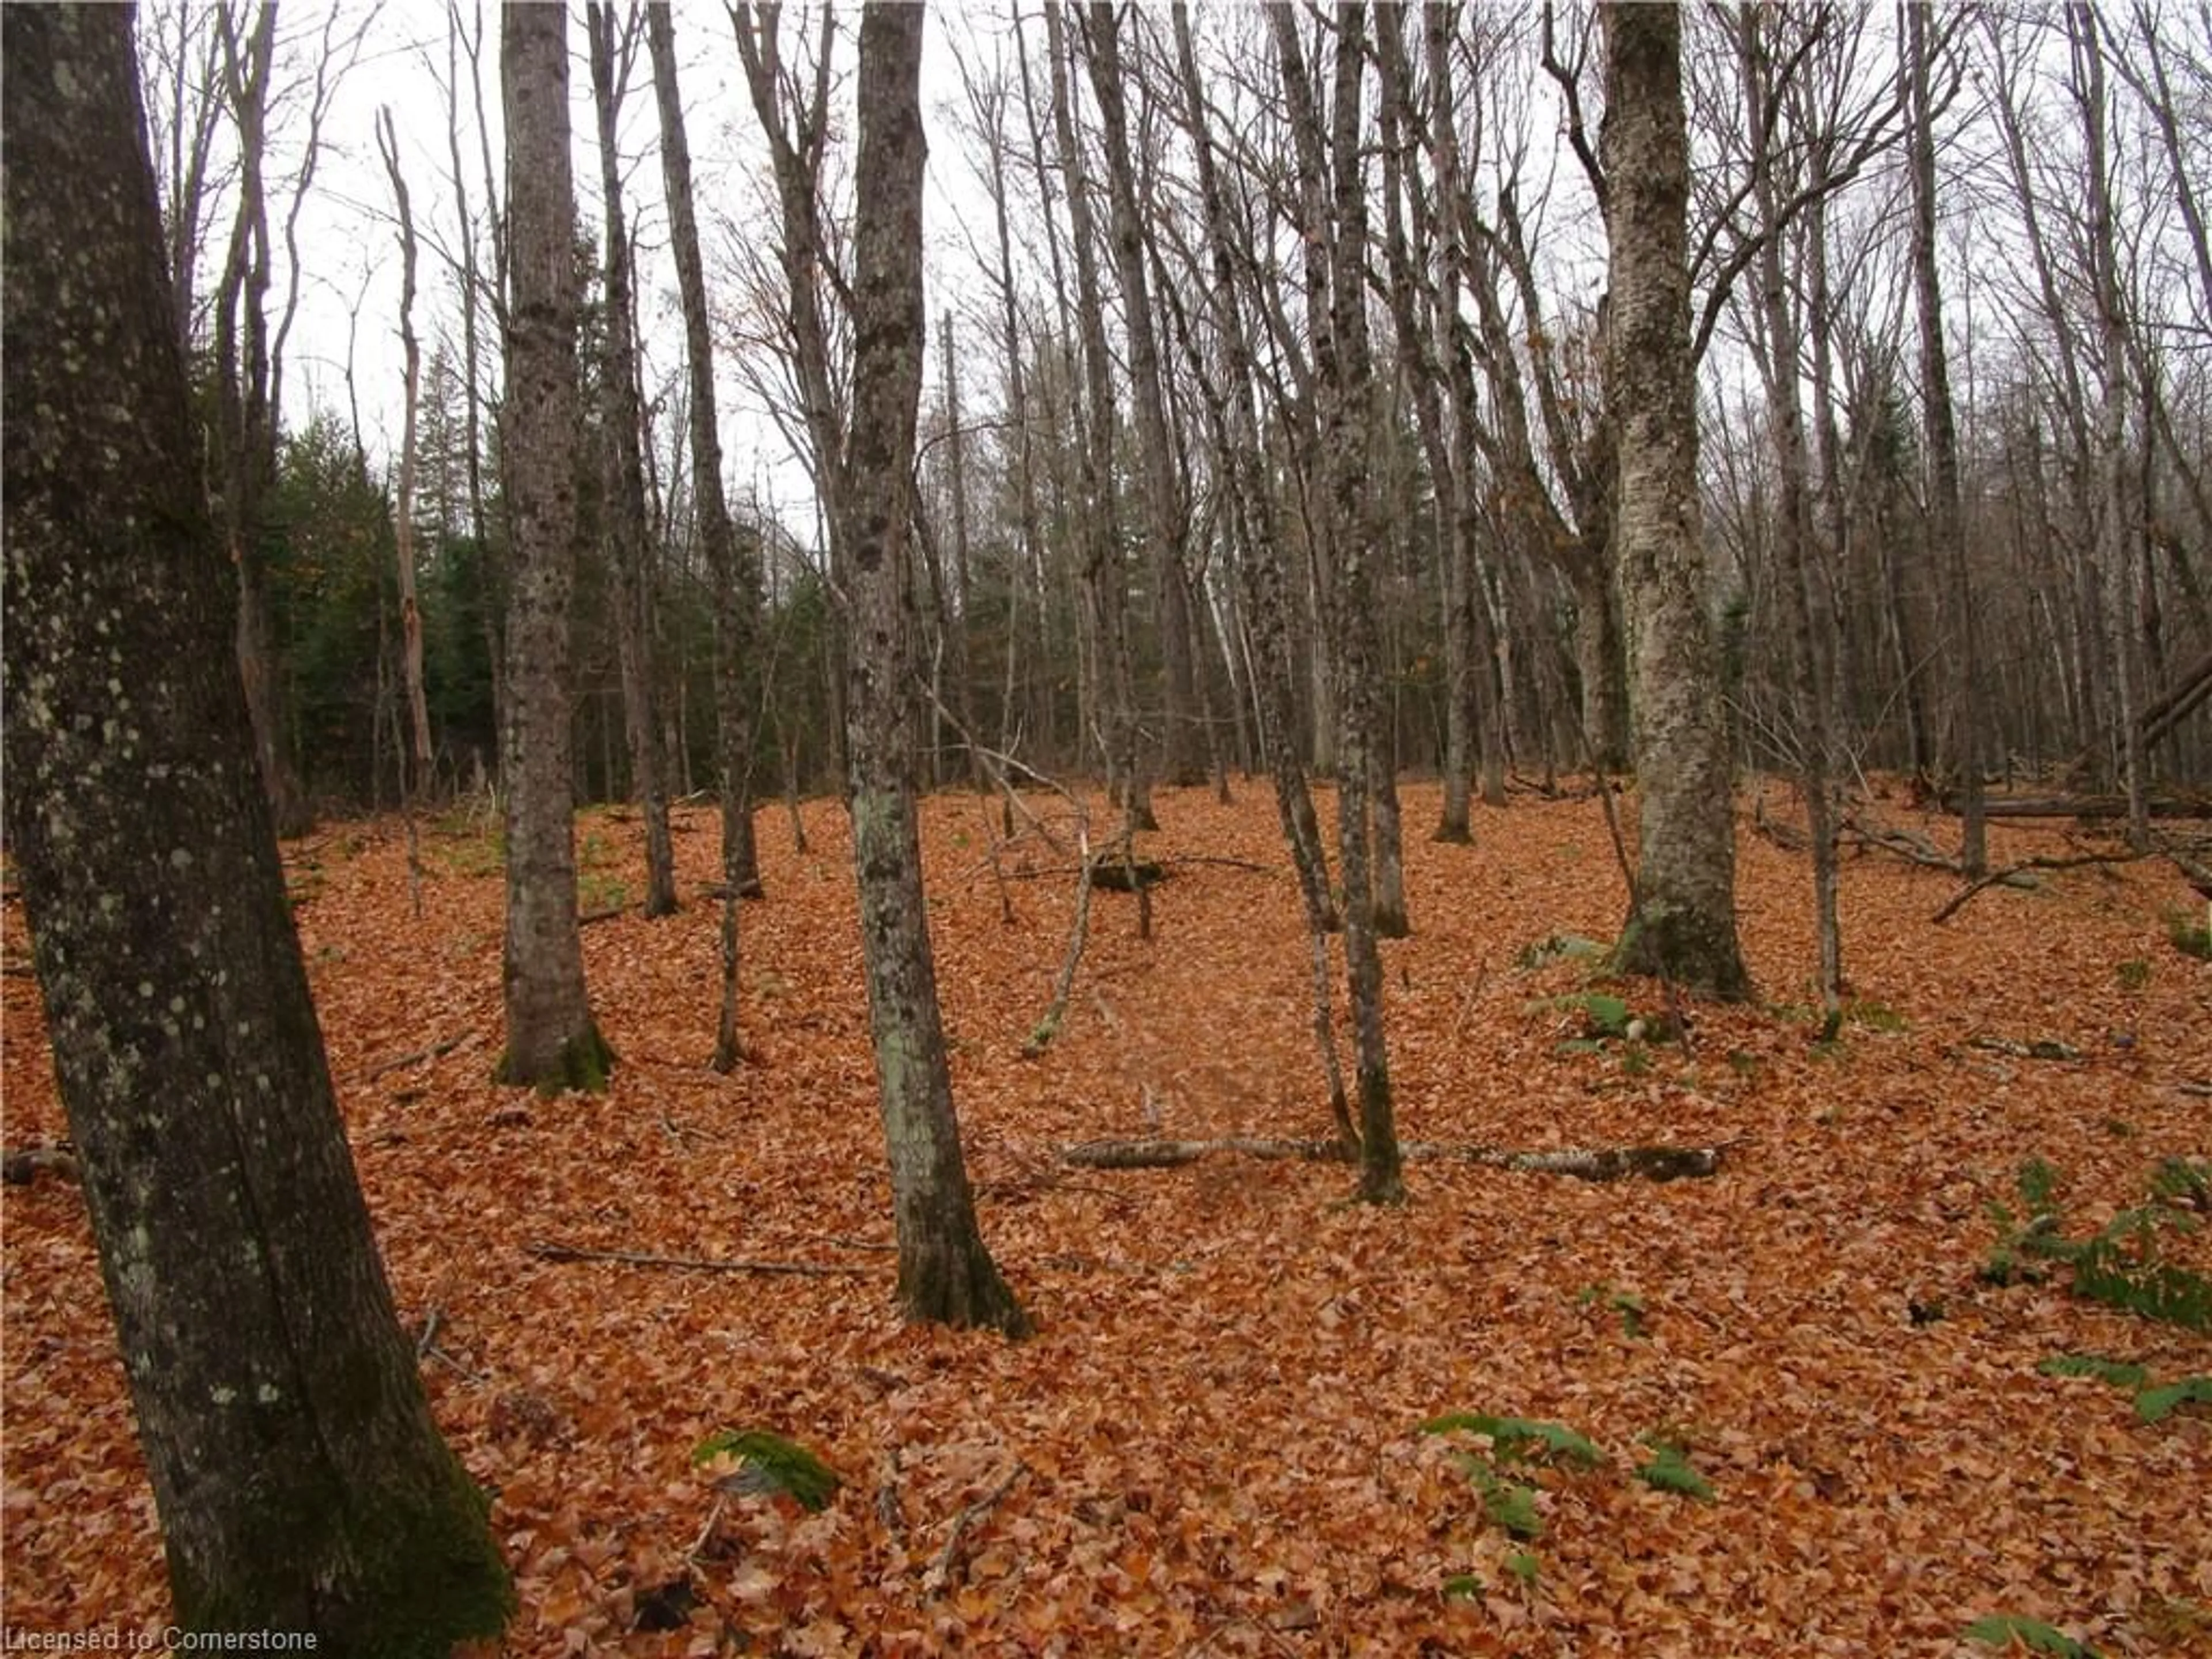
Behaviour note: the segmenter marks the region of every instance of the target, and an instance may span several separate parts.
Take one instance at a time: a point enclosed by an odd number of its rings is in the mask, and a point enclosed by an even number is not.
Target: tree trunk
[[[250,36],[240,39],[239,17],[226,3],[218,13],[227,94],[238,130],[238,208],[216,302],[217,430],[223,526],[239,583],[234,649],[253,724],[257,759],[280,836],[304,834],[312,815],[283,737],[277,656],[264,539],[263,506],[276,474],[276,412],[270,403],[266,301],[270,281],[270,246],[264,170],[277,10],[264,0]]]
[[[1911,247],[1922,377],[1923,433],[1928,463],[1928,561],[1948,596],[1954,638],[1948,664],[1951,686],[1949,749],[1961,803],[1961,867],[1969,877],[1978,878],[1987,869],[1978,659],[1979,625],[1966,564],[1959,451],[1943,325],[1937,258],[1935,150],[1925,7],[1903,0],[1909,86],[1908,141],[1913,216]]]
[[[644,817],[647,875],[643,913],[648,919],[673,914],[678,908],[667,793],[658,732],[656,678],[652,650],[652,586],[646,556],[647,524],[635,342],[635,309],[621,177],[617,127],[635,35],[618,43],[611,5],[586,5],[589,52],[598,129],[604,222],[605,338],[600,386],[604,530],[614,599],[616,635],[632,783]]]
[[[745,890],[759,890],[751,809],[750,762],[756,738],[745,681],[744,656],[755,638],[759,592],[757,561],[740,550],[723,491],[712,344],[712,320],[705,289],[671,12],[667,6],[650,4],[645,8],[660,128],[664,185],[685,333],[693,511],[714,590],[715,656],[714,671],[724,894],[720,936],[720,988],[714,1067],[726,1073],[738,1065],[740,941],[738,903]]]
[[[1156,619],[1165,673],[1164,777],[1173,786],[1204,782],[1206,773],[1193,650],[1184,524],[1178,503],[1160,362],[1146,269],[1144,222],[1139,212],[1130,142],[1116,14],[1119,0],[1090,0],[1086,35],[1091,81],[1099,105],[1109,194],[1111,240],[1124,307],[1133,409],[1139,440],[1147,528],[1152,544]]]
[[[9,648],[2,659],[9,851],[18,862],[59,1084],[162,1528],[177,1624],[185,1631],[306,1632],[333,1652],[444,1655],[458,1639],[496,1637],[514,1603],[477,1492],[438,1435],[378,1256],[334,1098],[230,647],[235,595],[203,491],[124,8],[9,7],[0,19],[7,72],[4,501]]]
[[[1750,994],[1736,932],[1731,769],[1719,670],[1707,609],[1699,526],[1697,415],[1691,358],[1685,225],[1689,177],[1680,65],[1681,16],[1675,4],[1614,3],[1602,8],[1607,55],[1607,97],[1601,139],[1607,161],[1611,314],[1607,343],[1607,404],[1618,425],[1619,507],[1615,529],[1622,595],[1631,619],[1636,758],[1640,794],[1640,860],[1627,929],[1618,954],[1624,970],[1655,974],[1725,999]]]
[[[1405,1194],[1384,1027],[1371,816],[1377,708],[1373,581],[1370,559],[1376,527],[1370,518],[1369,461],[1373,428],[1372,367],[1364,312],[1365,214],[1358,143],[1365,11],[1354,1],[1337,6],[1331,131],[1326,144],[1292,11],[1284,4],[1267,8],[1281,75],[1301,151],[1303,236],[1327,251],[1324,262],[1307,265],[1308,280],[1327,283],[1326,295],[1309,295],[1309,313],[1325,313],[1328,325],[1314,343],[1315,386],[1322,403],[1327,541],[1334,554],[1328,615],[1336,718],[1339,853],[1346,966],[1353,1021],[1363,1200],[1401,1202]],[[1334,172],[1324,180],[1317,165],[1325,155]]]
[[[594,1024],[586,992],[577,919],[569,693],[570,603],[576,554],[579,398],[575,344],[578,318],[564,8],[510,0],[504,10],[501,62],[508,144],[507,231],[512,254],[507,323],[503,456],[512,541],[501,766],[505,802],[507,914],[503,965],[507,1046],[497,1069],[498,1080],[554,1092],[565,1088],[604,1090],[615,1056]]]
[[[402,290],[399,317],[404,365],[404,413],[394,510],[395,550],[402,625],[403,673],[409,708],[412,763],[406,768],[409,799],[418,799],[428,794],[432,781],[434,755],[424,682],[423,629],[416,588],[415,536],[417,418],[420,391],[419,345],[413,327],[416,246],[410,200],[387,106],[378,112],[376,137],[395,197],[402,253]]]
[[[850,803],[869,1004],[896,1211],[901,1301],[909,1317],[1024,1334],[1030,1323],[991,1260],[978,1226],[956,1121],[922,884],[914,775],[915,639],[910,544],[915,422],[923,368],[922,201],[924,143],[919,89],[924,9],[879,1],[866,7],[860,28],[853,290],[854,354],[847,490],[835,505],[848,545],[847,709]]]
[[[1764,347],[1762,356],[1778,498],[1778,520],[1771,526],[1781,610],[1789,641],[1791,699],[1795,710],[1810,841],[1818,956],[1818,981],[1827,1029],[1832,1036],[1842,1019],[1842,958],[1838,902],[1837,831],[1831,692],[1819,653],[1833,623],[1818,600],[1806,434],[1801,398],[1800,331],[1785,285],[1782,256],[1783,227],[1771,116],[1778,106],[1775,60],[1765,39],[1765,21],[1754,6],[1746,6],[1740,16],[1753,182],[1762,240],[1756,263]]]
[[[1119,541],[1118,491],[1115,483],[1112,367],[1105,333],[1103,290],[1097,266],[1097,234],[1091,210],[1087,173],[1073,115],[1068,47],[1059,0],[1048,0],[1044,9],[1048,28],[1054,132],[1070,208],[1082,346],[1085,412],[1078,422],[1082,587],[1091,617],[1096,656],[1093,722],[1105,759],[1108,784],[1131,830],[1157,828],[1140,757],[1127,620],[1127,581]]]
[[[1337,1048],[1330,994],[1326,936],[1339,926],[1320,829],[1297,744],[1291,659],[1282,556],[1272,526],[1254,398],[1252,354],[1235,279],[1235,238],[1212,149],[1186,4],[1176,4],[1173,15],[1183,89],[1212,258],[1215,300],[1226,357],[1226,392],[1219,400],[1231,514],[1249,622],[1258,719],[1281,823],[1299,881],[1315,966],[1314,1030],[1328,1087],[1332,1118],[1346,1148],[1358,1145]]]

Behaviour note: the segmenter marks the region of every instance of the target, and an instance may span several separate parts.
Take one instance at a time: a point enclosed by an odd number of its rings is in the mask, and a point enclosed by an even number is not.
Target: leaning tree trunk
[[[1736,932],[1731,773],[1719,669],[1707,608],[1698,523],[1697,416],[1690,347],[1685,222],[1690,177],[1680,66],[1681,18],[1676,5],[1613,3],[1601,8],[1607,49],[1607,102],[1601,137],[1607,158],[1611,316],[1607,341],[1607,404],[1618,423],[1619,508],[1614,529],[1623,599],[1631,622],[1636,757],[1640,797],[1640,860],[1628,927],[1617,955],[1624,970],[1655,974],[1726,999],[1750,994]]]
[[[615,1056],[594,1024],[586,994],[577,914],[569,719],[569,619],[577,537],[578,431],[577,307],[564,8],[512,0],[504,11],[501,63],[508,137],[507,222],[510,252],[503,459],[512,532],[506,702],[501,723],[507,860],[507,913],[503,964],[507,1046],[498,1067],[499,1080],[555,1091],[564,1087],[603,1090]]]
[[[923,8],[884,3],[867,5],[860,28],[853,293],[854,354],[845,499],[836,503],[848,551],[847,708],[850,804],[871,1021],[894,1195],[901,1302],[910,1317],[1024,1334],[1029,1322],[991,1259],[978,1227],[956,1119],[922,886],[914,769],[917,708],[911,537],[915,428],[924,356],[921,199],[925,149],[919,91]]]
[[[1292,120],[1301,128],[1303,234],[1326,250],[1325,262],[1307,268],[1309,280],[1327,283],[1327,329],[1314,343],[1315,380],[1322,407],[1326,517],[1334,555],[1329,621],[1338,755],[1338,818],[1345,957],[1352,1014],[1361,1163],[1359,1196],[1370,1202],[1397,1202],[1405,1197],[1382,1012],[1371,802],[1377,705],[1370,549],[1375,538],[1368,462],[1372,434],[1371,360],[1365,320],[1364,182],[1358,145],[1364,8],[1355,1],[1337,6],[1332,131],[1326,149],[1293,15],[1286,6],[1270,6],[1269,19]],[[1326,154],[1334,170],[1325,188],[1316,164]],[[1310,310],[1324,296],[1309,295]]]
[[[235,590],[204,499],[138,100],[127,9],[40,5],[0,12],[5,63],[4,532],[9,647],[1,661],[9,850],[20,870],[53,1056],[165,1541],[176,1623],[184,1632],[285,1631],[335,1653],[445,1655],[458,1639],[496,1636],[513,1603],[481,1498],[439,1435],[377,1254],[325,1062],[230,644]]]

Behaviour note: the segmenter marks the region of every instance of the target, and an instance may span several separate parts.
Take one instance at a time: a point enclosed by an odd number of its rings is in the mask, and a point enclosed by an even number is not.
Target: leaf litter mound
[[[546,1099],[495,1087],[501,887],[494,839],[463,812],[422,823],[422,918],[410,905],[404,831],[393,822],[335,826],[286,850],[301,931],[356,1160],[441,1425],[484,1488],[522,1599],[504,1654],[1955,1654],[1977,1617],[2049,1620],[2104,1653],[2212,1653],[2212,1415],[2189,1405],[2154,1425],[2097,1380],[2039,1373],[2053,1354],[2107,1354],[2162,1378],[2212,1370],[2205,1339],[2067,1295],[2062,1276],[2000,1286],[1979,1279],[2025,1159],[2054,1165],[2069,1223],[2090,1228],[2136,1201],[2158,1160],[2207,1157],[2212,970],[2170,948],[2161,916],[2194,901],[2155,864],[2067,872],[1929,924],[1956,879],[1881,855],[1846,858],[1843,913],[1853,1001],[1838,1038],[1820,1042],[1805,863],[1745,830],[1738,866],[1743,939],[1761,1004],[1692,1006],[1687,1045],[1591,1033],[1592,988],[1656,1016],[1666,995],[1542,940],[1612,938],[1626,902],[1598,804],[1528,799],[1478,812],[1474,848],[1431,844],[1436,790],[1405,792],[1412,939],[1385,944],[1392,1064],[1404,1137],[1526,1149],[1665,1143],[1723,1147],[1714,1179],[1595,1183],[1443,1162],[1413,1164],[1403,1209],[1349,1206],[1345,1166],[1214,1157],[1179,1170],[1069,1170],[1059,1149],[1103,1137],[1325,1136],[1299,903],[1263,787],[1224,807],[1205,792],[1163,792],[1147,939],[1134,896],[1099,892],[1064,1028],[1041,1055],[1023,1053],[1050,995],[1074,907],[1071,853],[1029,834],[1003,846],[995,805],[951,794],[925,805],[931,913],[959,1109],[987,1238],[1040,1328],[1026,1344],[900,1324],[844,817],[832,803],[758,818],[768,902],[744,908],[744,1069],[714,1074],[716,832],[710,809],[678,811],[681,915],[597,921],[583,935],[596,1013],[622,1058],[609,1096]],[[159,1628],[167,1617],[160,1540],[77,1188],[45,1175],[4,1192],[6,1622],[21,1629]],[[1493,1463],[1527,1492],[1533,1538],[1495,1525],[1470,1474],[1486,1443],[1420,1428],[1455,1412],[1565,1425],[1603,1451],[1596,1469]],[[3,978],[9,1145],[63,1134],[32,981]],[[717,1432],[758,1429],[815,1451],[843,1483],[817,1514],[691,1452]],[[601,811],[579,827],[587,910],[641,891],[636,823]],[[1709,1502],[1636,1474],[1673,1457],[1711,1488]],[[2051,850],[2055,834],[2005,827],[1995,860]],[[2212,1271],[2203,1236],[2166,1235],[2169,1259]],[[21,903],[9,900],[9,957],[25,956]]]

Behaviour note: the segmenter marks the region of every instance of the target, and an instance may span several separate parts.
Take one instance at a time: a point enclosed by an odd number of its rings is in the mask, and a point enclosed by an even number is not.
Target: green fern
[[[2015,1642],[2032,1653],[2057,1656],[2059,1659],[2097,1659],[2094,1650],[2045,1622],[2022,1615],[2003,1613],[1984,1616],[1968,1626],[1964,1632],[1967,1638],[1993,1647],[2009,1649]]]
[[[825,1509],[842,1484],[842,1477],[806,1448],[768,1431],[720,1431],[699,1443],[691,1454],[694,1464],[704,1464],[725,1455],[738,1459],[741,1467],[727,1480],[730,1490],[748,1496],[788,1497],[811,1513]]]
[[[1595,1443],[1578,1432],[1559,1423],[1478,1413],[1453,1413],[1423,1423],[1420,1429],[1426,1433],[1474,1432],[1488,1437],[1503,1460],[1564,1461],[1588,1468],[1603,1462],[1603,1454]]]
[[[1633,1470],[1635,1477],[1655,1489],[1694,1498],[1699,1501],[1710,1501],[1714,1496],[1714,1488],[1688,1462],[1682,1449],[1671,1443],[1646,1437],[1645,1443],[1652,1453],[1651,1460]]]
[[[2038,1364],[2037,1370],[2041,1374],[2053,1376],[2092,1378],[2117,1388],[2142,1389],[2149,1378],[2143,1366],[2094,1354],[2070,1353],[2047,1358]]]
[[[1535,1504],[1535,1490],[1505,1479],[1486,1460],[1468,1454],[1460,1460],[1479,1494],[1486,1517],[1516,1540],[1532,1540],[1542,1535],[1543,1522]]]
[[[2144,1389],[2136,1395],[2136,1408],[2139,1417],[2146,1423],[2160,1422],[2185,1403],[2212,1403],[2212,1376],[2194,1375],[2172,1382]]]

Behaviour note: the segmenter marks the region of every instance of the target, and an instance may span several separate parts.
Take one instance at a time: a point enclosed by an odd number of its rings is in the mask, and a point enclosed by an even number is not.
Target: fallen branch
[[[378,1063],[359,1075],[358,1080],[364,1083],[376,1080],[390,1073],[441,1057],[477,1040],[480,1033],[469,1031],[416,1050],[404,1054]]]
[[[538,1259],[556,1262],[603,1261],[628,1266],[679,1270],[746,1273],[769,1275],[819,1277],[867,1275],[871,1270],[861,1267],[766,1261],[741,1258],[697,1258],[624,1250],[599,1249],[540,1241],[524,1243],[524,1253]]]
[[[1657,1146],[1539,1151],[1504,1149],[1468,1144],[1413,1142],[1401,1146],[1401,1156],[1408,1161],[1462,1162],[1528,1173],[1554,1174],[1600,1182],[1639,1177],[1658,1182],[1713,1176],[1720,1168],[1723,1148]],[[1350,1156],[1340,1140],[1225,1137],[1202,1140],[1144,1139],[1091,1141],[1061,1149],[1060,1162],[1079,1167],[1120,1170],[1178,1167],[1219,1153],[1262,1159],[1346,1163]]]
[[[1869,847],[1890,853],[1916,865],[1956,873],[1960,870],[1960,860],[1942,852],[1924,836],[1893,827],[1866,823],[1855,813],[1844,817],[1843,831]]]
[[[1990,886],[2008,883],[2028,871],[2060,871],[2081,867],[2109,866],[2134,862],[2152,854],[2128,850],[2061,857],[2032,857],[1985,874],[1964,888],[1932,915],[1931,922],[1940,925],[1947,921],[1967,902]]]
[[[1026,1464],[1018,1460],[992,1490],[963,1509],[955,1518],[945,1541],[924,1580],[934,1587],[941,1587],[950,1580],[957,1561],[959,1549],[969,1530],[1001,1500],[1027,1471]]]

